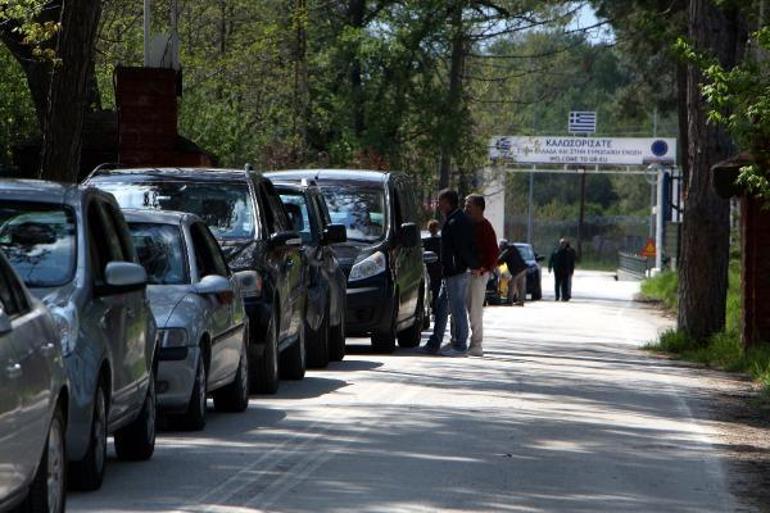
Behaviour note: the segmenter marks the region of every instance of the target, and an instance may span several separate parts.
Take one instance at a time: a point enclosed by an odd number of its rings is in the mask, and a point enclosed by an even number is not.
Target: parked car
[[[306,266],[299,233],[293,231],[282,203],[270,180],[250,170],[180,169],[98,169],[89,176],[87,183],[113,193],[122,207],[134,209],[172,210],[196,214],[206,223],[220,244],[230,267],[235,272],[250,270],[258,272],[259,296],[243,297],[249,319],[251,341],[249,348],[250,383],[255,391],[273,393],[279,388],[279,375],[289,379],[303,379],[305,372],[305,316],[306,294],[304,279]]]
[[[300,171],[283,171],[275,174],[276,179],[287,181],[313,180],[321,188],[333,223],[345,224],[348,242],[334,245],[334,250],[348,279],[347,290],[346,331],[353,336],[369,335],[375,351],[390,352],[394,350],[396,339],[401,347],[414,347],[420,343],[424,312],[425,291],[424,272],[416,203],[413,186],[404,174],[389,172],[342,170],[304,170]]]
[[[545,258],[537,254],[534,250],[532,245],[527,243],[517,242],[514,244],[528,267],[527,272],[527,278],[526,293],[530,295],[533,301],[542,300],[542,291],[541,278],[542,276],[540,264]]]
[[[248,338],[248,325],[242,298],[242,283],[255,289],[256,277],[252,270],[233,274],[227,265],[218,243],[205,223],[193,214],[172,212],[124,210],[138,256],[148,275],[148,298],[159,332],[159,360],[157,382],[159,411],[170,415],[175,425],[185,429],[200,430],[206,425],[207,395],[213,394],[215,408],[220,411],[241,412],[247,408],[249,399]]]
[[[70,483],[80,489],[97,489],[103,480],[108,433],[113,433],[117,457],[126,460],[148,460],[154,452],[156,401],[155,389],[156,329],[147,301],[146,290],[147,274],[138,261],[124,217],[112,196],[94,188],[35,181],[0,181],[0,248],[33,294],[45,303],[53,315],[61,342],[70,386],[68,400],[67,456],[71,464]]]
[[[0,368],[4,369],[0,374],[0,510],[4,511],[12,507],[21,506],[20,510],[34,513],[61,513],[65,508],[66,456],[65,443],[69,391],[58,333],[53,318],[43,304],[31,295],[0,252]]]
[[[280,174],[266,173],[266,177],[271,178],[283,202],[293,229],[301,235],[303,247],[308,264],[306,281],[307,287],[306,328],[308,361],[311,366],[324,367],[331,361],[341,361],[345,354],[345,319],[346,277],[340,266],[332,248],[333,244],[347,242],[346,230],[343,225],[332,224],[323,196],[316,186],[307,184],[294,184],[278,182]]]

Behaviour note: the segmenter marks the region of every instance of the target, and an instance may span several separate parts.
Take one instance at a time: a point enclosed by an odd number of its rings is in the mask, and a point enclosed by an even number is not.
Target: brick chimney
[[[131,67],[118,67],[116,71],[116,99],[118,114],[118,156],[120,164],[132,167],[172,167],[179,166],[191,167],[214,166],[214,159],[211,155],[189,143],[179,136],[177,128],[178,112],[178,93],[180,89],[180,74],[175,70],[163,68]]]

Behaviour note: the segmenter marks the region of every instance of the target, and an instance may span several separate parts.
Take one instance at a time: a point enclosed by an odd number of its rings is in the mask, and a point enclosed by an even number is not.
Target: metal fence
[[[618,252],[618,264],[617,277],[621,280],[641,280],[645,278],[651,263],[650,259],[634,254],[622,252]]]

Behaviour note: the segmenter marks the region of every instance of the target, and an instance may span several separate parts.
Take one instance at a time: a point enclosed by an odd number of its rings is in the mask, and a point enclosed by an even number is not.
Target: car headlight
[[[348,281],[355,281],[368,278],[384,272],[387,268],[387,262],[384,252],[378,251],[352,266]]]
[[[68,356],[74,351],[77,341],[79,327],[78,326],[78,317],[77,310],[71,302],[64,306],[49,306],[61,346],[63,355]]]
[[[159,337],[161,348],[187,347],[189,338],[186,330],[181,328],[172,328],[170,329],[163,329],[159,330]]]

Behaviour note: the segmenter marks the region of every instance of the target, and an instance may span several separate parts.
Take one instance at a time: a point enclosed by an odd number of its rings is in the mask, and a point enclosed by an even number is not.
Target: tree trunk
[[[359,49],[356,45],[356,47],[350,56],[351,61],[350,76],[352,103],[353,126],[356,137],[361,138],[365,130],[365,111],[361,61],[359,53]],[[350,0],[348,7],[348,22],[351,27],[359,31],[363,30],[364,26],[366,4],[366,0]]]
[[[706,110],[700,87],[702,76],[696,66],[690,66],[687,87],[689,158],[689,178],[682,233],[682,261],[679,272],[679,328],[694,340],[705,343],[707,338],[724,329],[729,256],[730,214],[729,201],[719,198],[712,186],[711,166],[729,156],[734,150],[732,143],[724,130],[711,123],[707,123]],[[690,0],[689,13],[689,35],[697,50],[711,53],[729,70],[742,55],[745,35],[737,10],[723,11],[715,6],[713,0]]]
[[[441,129],[442,133],[439,168],[439,189],[449,188],[453,152],[457,148],[459,135],[461,131],[459,125],[463,108],[463,75],[465,70],[466,46],[466,37],[463,24],[463,11],[465,4],[465,0],[460,0],[454,3],[451,13],[451,26],[452,24],[449,88],[447,95],[446,121]]]
[[[292,159],[297,166],[302,160],[300,154],[305,148],[307,139],[306,130],[308,114],[307,108],[308,104],[307,73],[307,64],[306,60],[307,48],[307,36],[306,31],[307,13],[306,0],[295,0],[293,22],[295,26],[294,84],[293,89],[293,116]]]
[[[64,0],[60,17],[62,28],[57,37],[56,53],[61,62],[55,67],[50,85],[49,104],[43,126],[43,150],[40,176],[46,179],[65,182],[77,181],[79,171],[82,135],[82,131],[89,98],[89,73],[94,55],[95,41],[101,10],[101,0]]]

